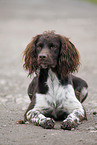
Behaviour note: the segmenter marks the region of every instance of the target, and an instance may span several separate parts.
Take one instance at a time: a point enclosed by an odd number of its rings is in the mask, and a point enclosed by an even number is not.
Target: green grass
[[[97,4],[97,0],[85,0],[83,1],[88,1],[92,3]]]

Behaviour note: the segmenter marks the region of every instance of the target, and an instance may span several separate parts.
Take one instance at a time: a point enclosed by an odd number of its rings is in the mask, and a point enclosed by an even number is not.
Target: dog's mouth
[[[53,63],[40,62],[38,62],[39,67],[44,69],[51,68],[52,67],[53,69],[56,65]]]
[[[48,65],[44,63],[41,63],[39,66],[44,69],[48,68]]]

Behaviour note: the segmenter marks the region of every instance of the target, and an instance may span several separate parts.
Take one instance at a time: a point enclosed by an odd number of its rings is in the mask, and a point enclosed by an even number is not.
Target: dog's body
[[[79,56],[78,52],[73,44],[67,38],[52,32],[46,32],[46,33],[39,35],[37,35],[34,39],[27,47],[24,53],[25,61],[24,67],[29,70],[29,74],[31,74],[38,71],[37,75],[30,84],[28,90],[28,94],[30,98],[31,102],[25,114],[25,121],[28,121],[33,123],[36,125],[42,126],[44,128],[54,128],[55,121],[53,120],[63,120],[61,127],[62,129],[66,129],[70,130],[78,125],[80,121],[86,119],[86,114],[84,109],[81,103],[84,101],[87,96],[88,93],[87,88],[88,88],[87,83],[83,80],[79,78],[72,75],[71,73],[78,69],[79,61]]]

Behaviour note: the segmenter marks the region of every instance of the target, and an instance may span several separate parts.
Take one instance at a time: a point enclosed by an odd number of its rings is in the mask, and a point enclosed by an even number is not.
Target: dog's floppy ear
[[[36,36],[32,38],[34,39],[29,43],[24,51],[23,56],[24,60],[24,64],[23,67],[27,70],[29,71],[29,75],[31,75],[34,71],[35,73],[38,67],[37,62],[37,55],[35,50],[35,46],[37,42],[39,37],[41,36],[39,35]]]
[[[69,39],[63,36],[60,36],[61,46],[60,54],[59,59],[58,66],[58,70],[61,75],[62,78],[63,76],[63,78],[70,73],[75,72],[73,71],[78,71],[78,67],[80,63],[79,60],[79,55],[78,51],[75,47],[69,40]]]

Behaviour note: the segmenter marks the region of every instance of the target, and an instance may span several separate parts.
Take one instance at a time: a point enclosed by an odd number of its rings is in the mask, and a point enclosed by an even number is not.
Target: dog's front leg
[[[34,109],[30,110],[29,110],[26,115],[27,120],[30,122],[36,124],[34,125],[40,126],[46,129],[50,129],[54,128],[55,123],[53,119],[46,117],[41,113],[42,112]]]
[[[87,118],[83,115],[83,113],[78,110],[74,110],[73,112],[69,114],[65,120],[63,120],[61,127],[62,129],[67,130],[72,130],[70,129],[75,128],[79,125],[77,124],[80,124],[81,121]]]
[[[75,95],[73,87],[69,85],[69,87],[67,88],[66,97],[68,98],[63,101],[64,111],[66,107],[68,114],[69,114],[65,120],[64,119],[61,127],[61,128],[65,130],[71,130],[72,128],[76,128],[76,127],[82,120],[86,119],[86,114],[85,110],[82,105],[77,99]]]

